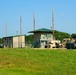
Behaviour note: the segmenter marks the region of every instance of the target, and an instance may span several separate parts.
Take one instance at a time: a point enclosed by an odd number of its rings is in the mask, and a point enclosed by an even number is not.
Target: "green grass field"
[[[46,49],[48,50],[33,49],[17,48],[19,49],[10,49],[6,48],[8,49],[0,49],[0,75],[76,75],[76,51],[72,50],[50,50]]]

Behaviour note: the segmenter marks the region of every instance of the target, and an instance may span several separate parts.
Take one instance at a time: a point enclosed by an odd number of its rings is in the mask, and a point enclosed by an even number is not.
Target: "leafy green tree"
[[[3,42],[2,38],[0,38],[0,44],[4,43]]]
[[[76,39],[76,34],[72,34],[71,37]]]
[[[70,36],[70,34],[64,32],[56,31],[55,32],[55,39],[59,40],[63,40],[63,38],[69,38]]]
[[[29,36],[26,35],[25,37],[26,43],[31,44],[33,44],[33,41],[34,35],[27,35]]]

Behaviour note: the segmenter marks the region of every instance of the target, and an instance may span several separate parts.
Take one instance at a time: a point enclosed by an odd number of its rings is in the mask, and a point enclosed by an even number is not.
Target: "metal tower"
[[[7,28],[8,24],[6,19],[6,38],[7,36]]]
[[[54,41],[54,8],[52,8],[52,29],[53,39]]]
[[[22,49],[22,16],[20,16],[20,46]]]
[[[33,12],[33,18],[34,30],[35,31],[36,24],[35,19],[35,14]]]

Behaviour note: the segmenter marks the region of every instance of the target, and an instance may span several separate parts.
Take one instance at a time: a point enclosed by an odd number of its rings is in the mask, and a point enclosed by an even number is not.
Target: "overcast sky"
[[[24,34],[28,34],[29,31],[33,30],[33,12],[35,13],[36,19],[36,29],[43,28],[51,29],[52,23],[52,8],[54,8],[54,18],[55,22],[54,20],[55,30],[56,30],[69,33],[72,34],[72,33],[76,33],[76,0],[0,0],[0,37],[4,37],[6,33],[6,19],[8,23],[8,36],[16,35],[17,30],[19,35],[20,33],[20,16],[22,16],[22,33]]]

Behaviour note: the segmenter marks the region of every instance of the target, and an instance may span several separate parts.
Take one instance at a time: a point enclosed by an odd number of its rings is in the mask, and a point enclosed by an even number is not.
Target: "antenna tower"
[[[6,21],[6,38],[7,36],[7,26],[8,24],[6,19]]]
[[[35,14],[33,12],[33,18],[34,30],[35,31],[36,24],[35,19]]]
[[[54,41],[54,8],[52,8],[52,29],[53,39]]]
[[[21,49],[22,47],[22,16],[20,16],[20,39]]]

